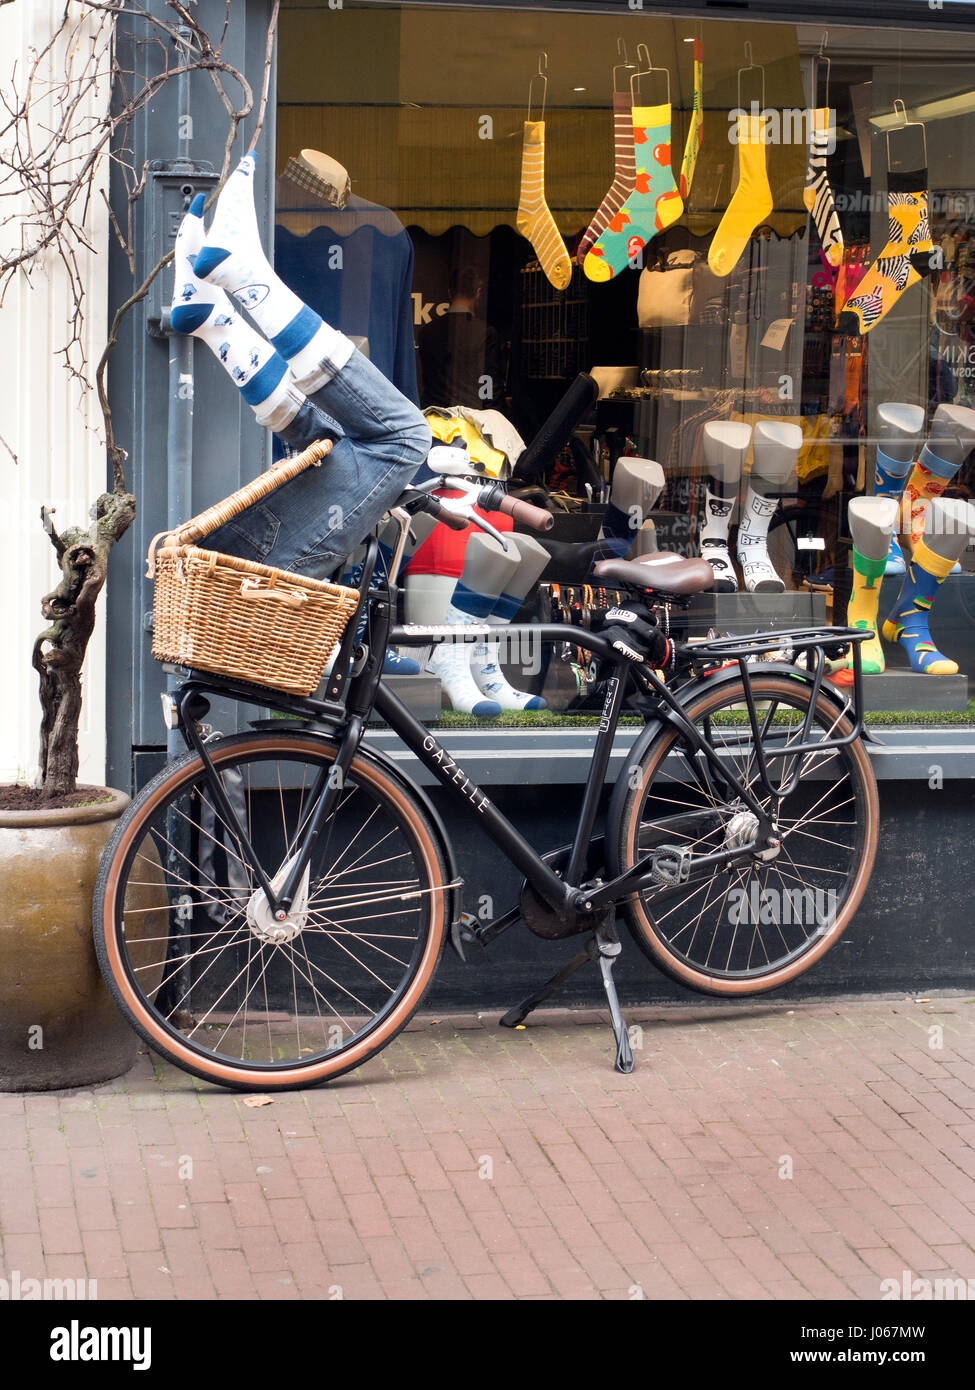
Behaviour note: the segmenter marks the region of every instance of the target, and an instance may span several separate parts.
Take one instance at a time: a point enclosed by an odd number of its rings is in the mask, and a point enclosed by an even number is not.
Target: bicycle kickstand
[[[613,921],[595,931],[593,940],[598,956],[599,966],[610,1012],[613,1031],[617,1046],[615,1069],[622,1074],[630,1074],[634,1068],[634,1058],[626,1025],[622,1017],[616,988],[612,973],[614,964],[621,952],[621,945]]]
[[[622,1017],[612,971],[621,948],[614,922],[610,922],[593,932],[586,943],[585,949],[575,956],[541,987],[505,1014],[500,1020],[500,1026],[515,1028],[537,1007],[549,997],[582,966],[591,961],[598,962],[610,1012],[617,1048],[615,1069],[626,1075],[634,1070],[634,1059],[626,1026]]]

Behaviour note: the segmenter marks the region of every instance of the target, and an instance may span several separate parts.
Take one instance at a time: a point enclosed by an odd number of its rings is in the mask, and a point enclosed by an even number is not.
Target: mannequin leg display
[[[868,641],[860,644],[862,667],[864,674],[879,674],[885,670],[885,659],[879,635],[877,616],[881,582],[887,566],[891,539],[895,534],[899,508],[899,502],[895,498],[875,497],[855,498],[850,502],[848,512],[853,545],[853,592],[847,610],[847,625],[862,630],[872,629],[875,635]],[[847,659],[847,667],[853,668],[852,653]]]
[[[777,505],[777,498],[796,476],[796,464],[803,439],[801,427],[774,421],[758,421],[753,431],[753,462],[737,538],[738,557],[746,587],[749,592],[783,592],[785,583],[776,572],[769,558],[767,540],[769,524]]]
[[[955,674],[959,669],[957,663],[940,652],[932,640],[929,629],[929,615],[938,590],[975,533],[975,506],[958,500],[934,499],[928,507],[923,536],[919,538],[909,561],[899,597],[883,627],[883,636],[888,642],[898,641],[906,651],[913,671],[926,674]]]
[[[508,625],[549,563],[550,556],[539,543],[529,536],[507,537],[509,548],[518,551],[518,562],[487,618],[489,625],[502,629]],[[499,643],[493,639],[474,647],[471,657],[470,668],[475,681],[484,695],[496,701],[506,710],[533,710],[547,708],[544,699],[512,687],[501,671],[499,660]]]
[[[924,411],[920,407],[902,403],[883,403],[878,407],[877,418],[878,439],[874,496],[900,499],[920,448],[924,427]],[[895,526],[895,531],[891,538],[886,569],[887,574],[903,574],[905,569],[904,558],[898,536],[899,527]]]
[[[626,559],[635,559],[648,554],[655,553],[658,549],[656,527],[652,518],[648,518],[637,532],[632,545],[626,555]]]
[[[975,409],[942,403],[936,409],[932,418],[929,435],[907,484],[905,497],[910,508],[910,528],[912,547],[926,536],[925,518],[930,502],[941,495],[975,446]]]
[[[319,434],[334,440],[326,465],[303,473],[208,537],[211,548],[316,577],[330,572],[378,522],[419,468],[430,447],[431,433],[423,416],[343,334],[327,324],[280,281],[263,252],[253,199],[255,156],[248,153],[227,181],[218,201],[212,225],[191,265],[190,308],[198,295],[200,313],[214,311],[205,304],[218,287],[236,298],[268,341],[272,355],[241,388],[243,393],[262,393],[283,362],[303,394],[321,411],[324,425]],[[267,411],[261,421],[289,443],[300,442],[285,428],[297,424],[296,416],[280,424],[275,411]]]
[[[713,421],[703,427],[703,456],[708,473],[705,516],[701,532],[701,556],[709,562],[715,574],[715,592],[737,592],[738,583],[728,546],[730,523],[739,492],[741,476],[752,434],[751,427],[744,423]]]
[[[253,411],[258,424],[273,430],[285,443],[301,448],[329,434],[335,424],[304,396],[291,379],[286,360],[260,334],[238,314],[223,289],[206,284],[196,276],[194,266],[206,235],[203,219],[204,194],[196,195],[178,230],[174,250],[174,294],[170,320],[175,333],[196,337],[210,348]]]
[[[602,539],[612,538],[632,542],[634,536],[659,498],[664,486],[665,479],[662,467],[654,461],[622,455],[618,460],[613,474],[610,498],[600,533]]]
[[[446,606],[443,622],[466,626],[484,623],[508,585],[519,562],[518,552],[509,540],[507,553],[493,538],[476,532],[470,538],[466,548],[463,573],[454,583],[453,591]],[[474,647],[469,642],[455,641],[435,645],[426,668],[438,676],[453,709],[483,717],[493,717],[501,713],[502,705],[498,700],[486,697],[474,678],[471,668]]]

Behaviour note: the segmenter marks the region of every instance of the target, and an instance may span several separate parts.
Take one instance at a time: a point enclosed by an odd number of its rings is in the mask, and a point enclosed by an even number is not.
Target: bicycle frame
[[[362,737],[366,718],[374,708],[424,766],[480,826],[572,933],[574,921],[612,906],[653,880],[653,855],[611,880],[586,887],[583,878],[599,802],[630,678],[634,678],[651,699],[650,716],[672,721],[721,781],[757,819],[756,839],[747,845],[693,858],[696,870],[745,861],[766,845],[774,844],[774,824],[758,798],[685,715],[677,691],[668,688],[655,671],[636,667],[599,635],[569,625],[545,624],[506,628],[507,639],[573,643],[602,657],[612,667],[569,859],[562,875],[557,874],[433,736],[381,682],[382,656],[388,643],[409,646],[497,634],[497,629],[475,625],[467,628],[392,626],[393,589],[368,589],[376,556],[370,548],[363,580],[360,610],[368,598],[369,640],[365,657],[353,663],[355,618],[351,619],[327,692],[340,694],[346,684],[344,704],[279,694],[231,679],[194,672],[176,694],[178,724],[188,746],[201,757],[216,806],[240,839],[240,846],[275,914],[282,920],[290,908],[318,838],[336,804]],[[274,891],[225,793],[196,724],[206,691],[288,711],[337,734],[338,750],[333,765],[321,771],[310,796],[308,812],[294,839],[298,848],[282,887]],[[853,641],[856,693],[860,688],[859,642],[871,634],[824,628],[705,643],[692,650],[704,661],[733,655],[743,678],[749,720],[758,751],[759,783],[772,800],[786,796],[797,782],[799,757],[810,750],[821,752],[853,742],[861,734],[860,701],[856,703],[851,734],[809,743],[809,733],[824,674],[823,642]],[[748,655],[788,641],[818,655],[809,707],[798,742],[768,753],[760,746],[772,713],[762,728],[750,685]],[[797,756],[797,768],[788,783],[776,788],[770,780],[768,757]]]

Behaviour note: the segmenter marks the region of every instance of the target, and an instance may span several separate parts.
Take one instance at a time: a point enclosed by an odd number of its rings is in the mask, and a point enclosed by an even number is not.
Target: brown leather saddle
[[[633,560],[609,559],[598,562],[593,566],[593,576],[608,584],[647,590],[663,599],[685,599],[695,594],[712,589],[714,582],[714,571],[707,560],[700,558],[687,558],[675,553],[658,551]]]

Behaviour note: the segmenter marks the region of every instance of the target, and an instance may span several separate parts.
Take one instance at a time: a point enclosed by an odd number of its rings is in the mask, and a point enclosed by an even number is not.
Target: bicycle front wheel
[[[782,845],[773,857],[694,871],[686,884],[642,890],[622,905],[631,930],[641,948],[666,974],[699,991],[722,996],[764,992],[792,980],[816,962],[834,945],[855,913],[870,877],[876,851],[879,815],[876,781],[861,740],[842,747],[789,755],[788,746],[798,743],[812,694],[809,684],[787,676],[753,676],[751,689],[758,706],[758,729],[773,788],[786,789],[797,771],[795,787],[779,801],[763,790],[742,681],[723,683],[685,710],[688,720],[777,824]],[[630,772],[617,820],[608,838],[614,874],[623,872],[664,844],[682,846],[701,856],[732,848],[750,840],[758,820],[680,729],[667,725]],[[820,694],[808,738],[813,743],[850,734],[852,725],[836,703]]]
[[[312,735],[268,732],[226,738],[207,746],[234,816],[228,820],[217,807],[198,755],[190,753],[165,768],[127,809],[103,855],[95,896],[95,945],[103,974],[119,1007],[143,1038],[159,1053],[191,1074],[238,1089],[274,1090],[316,1084],[356,1067],[378,1052],[406,1025],[434,974],[446,934],[448,881],[437,836],[424,813],[396,778],[361,752],[346,774],[336,809],[322,829],[284,928],[273,919],[241,838],[248,839],[269,882],[284,873],[304,836],[315,798],[332,770],[337,746]]]

